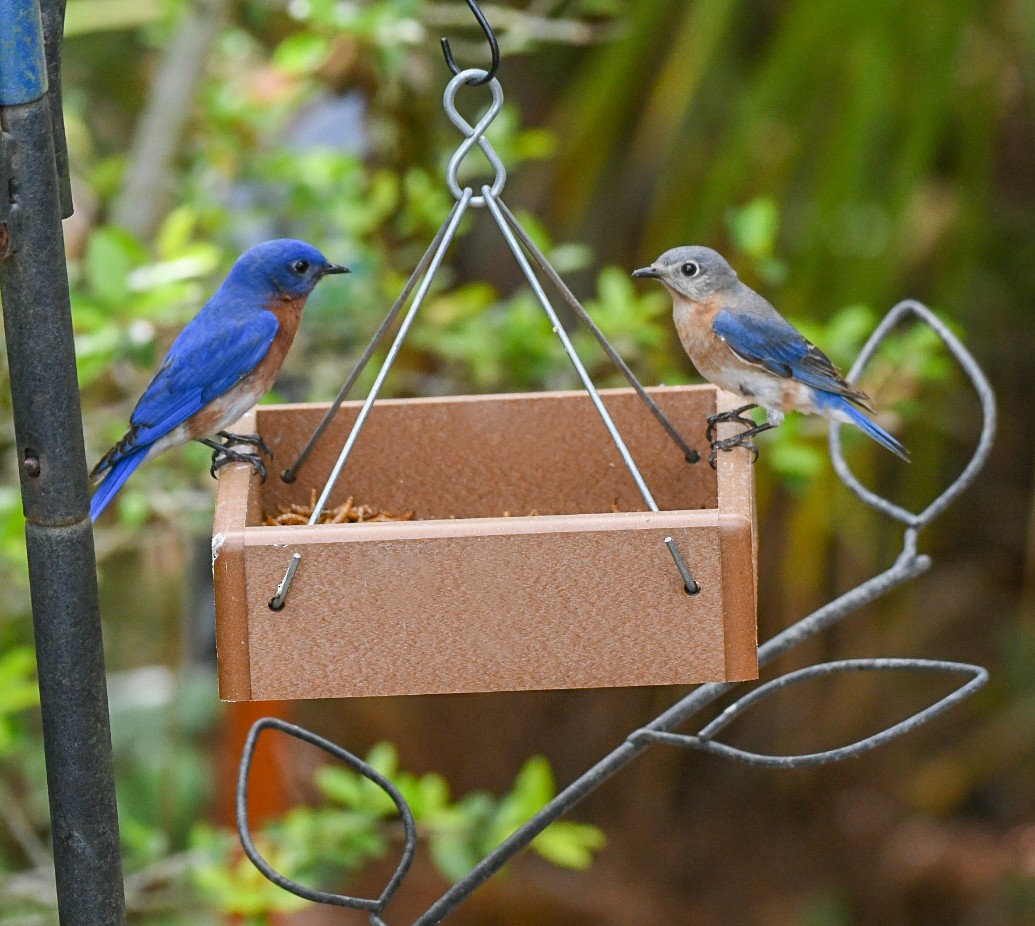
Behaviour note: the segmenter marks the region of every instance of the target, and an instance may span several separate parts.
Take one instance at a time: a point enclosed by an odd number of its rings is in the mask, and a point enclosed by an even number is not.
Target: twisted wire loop
[[[460,200],[465,192],[458,181],[458,172],[462,163],[475,146],[481,150],[495,173],[491,188],[491,197],[499,197],[504,187],[507,175],[505,165],[484,134],[501,110],[503,103],[503,91],[500,82],[494,78],[488,82],[492,95],[492,104],[474,127],[456,108],[455,101],[457,92],[462,85],[484,83],[488,72],[475,68],[459,72],[447,85],[443,98],[443,105],[448,118],[466,137],[453,154],[448,164],[446,177],[448,186],[455,199]],[[486,203],[485,196],[473,196],[469,205],[482,208]]]
[[[454,68],[455,77],[448,84],[443,96],[447,117],[466,137],[450,159],[447,171],[447,183],[457,202],[408,279],[401,293],[381,323],[329,408],[293,463],[280,474],[283,482],[292,483],[351,391],[418,284],[428,273],[437,256],[450,242],[443,243],[459,205],[465,197],[457,179],[461,163],[476,145],[482,150],[494,171],[493,189],[498,197],[506,181],[506,167],[483,134],[502,109],[503,95],[501,84],[493,78],[489,83],[487,72],[472,68],[462,72]],[[488,82],[493,102],[474,128],[456,109],[455,99],[458,89],[465,85],[477,86]],[[467,206],[484,205],[482,198],[472,196],[467,199]]]
[[[379,914],[400,886],[413,861],[417,840],[416,824],[411,810],[400,792],[391,782],[362,760],[335,744],[305,729],[277,718],[267,717],[256,722],[250,730],[244,749],[239,772],[236,805],[239,838],[247,856],[263,875],[282,888],[296,895],[317,903],[368,911],[372,926],[384,926]],[[374,783],[388,794],[398,809],[405,834],[405,844],[400,862],[388,883],[378,898],[371,899],[326,892],[305,886],[277,872],[258,851],[251,834],[248,819],[248,785],[252,763],[260,735],[266,729],[276,730],[317,747],[343,762],[359,774]]]

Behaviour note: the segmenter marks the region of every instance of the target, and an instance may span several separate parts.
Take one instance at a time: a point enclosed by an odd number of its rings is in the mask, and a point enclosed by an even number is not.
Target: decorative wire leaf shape
[[[756,766],[784,768],[799,768],[823,765],[858,756],[915,729],[971,695],[988,681],[988,672],[982,667],[963,663],[916,659],[887,658],[842,660],[819,664],[788,673],[760,686],[732,704],[696,735],[686,735],[663,732],[645,731],[635,735],[635,739],[707,752]],[[838,673],[866,671],[906,671],[969,675],[969,681],[928,707],[878,733],[843,747],[810,754],[792,755],[765,755],[742,750],[715,740],[714,736],[753,705],[776,693],[797,683]]]
[[[237,806],[238,833],[245,852],[254,865],[271,881],[291,893],[314,902],[369,911],[373,914],[379,914],[398,888],[410,867],[416,847],[417,833],[413,815],[406,801],[396,787],[368,764],[344,749],[317,735],[298,726],[276,718],[268,717],[256,722],[250,731],[244,749],[238,777]],[[301,884],[284,876],[271,867],[255,846],[248,823],[248,787],[252,762],[259,737],[266,728],[276,730],[317,747],[343,762],[359,774],[377,785],[389,795],[398,809],[405,832],[405,844],[400,862],[388,884],[377,899],[359,898],[321,891]],[[372,917],[372,923],[381,919]]]
[[[894,307],[875,330],[864,346],[846,378],[855,383],[884,340],[907,316],[913,316],[936,333],[967,375],[977,394],[982,410],[983,419],[982,430],[972,458],[958,478],[920,513],[913,513],[867,489],[856,477],[844,459],[841,443],[841,424],[831,423],[829,441],[835,470],[843,482],[864,502],[915,530],[919,530],[949,506],[973,481],[983,466],[992,448],[996,428],[997,412],[994,394],[980,367],[952,331],[929,308],[914,300],[904,300]]]

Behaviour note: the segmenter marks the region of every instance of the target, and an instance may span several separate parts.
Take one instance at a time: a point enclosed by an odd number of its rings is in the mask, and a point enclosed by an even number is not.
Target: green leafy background
[[[1032,862],[1035,691],[1030,416],[1035,297],[1035,14],[1024,0],[849,0],[521,0],[486,7],[501,36],[506,105],[489,136],[509,167],[507,200],[640,377],[651,385],[696,379],[673,335],[666,296],[627,274],[673,244],[711,244],[839,363],[847,366],[884,312],[901,297],[921,298],[963,336],[995,383],[1003,411],[998,445],[982,482],[924,537],[934,570],[780,667],[852,655],[923,655],[983,662],[994,670],[988,689],[926,730],[847,767],[776,776],[655,749],[550,830],[455,918],[458,923],[1022,924],[1035,921],[1035,871]],[[115,440],[162,353],[246,245],[276,235],[302,236],[354,270],[346,282],[325,284],[311,300],[301,333],[269,402],[330,399],[450,207],[443,169],[459,138],[438,102],[447,76],[436,38],[448,34],[462,63],[486,60],[465,4],[430,0],[210,0],[69,0],[64,87],[76,215],[65,224],[86,442],[91,463]],[[208,542],[213,497],[206,450],[196,446],[170,453],[138,472],[96,530],[130,913],[133,923],[320,922],[306,905],[264,881],[234,848],[228,799],[245,712],[217,705],[211,656]],[[416,913],[582,770],[677,697],[678,691],[637,690],[385,700],[275,707],[359,751],[400,785],[418,817],[422,846],[408,899]],[[484,215],[469,217],[385,391],[402,396],[574,387],[577,383],[557,341]],[[822,423],[794,417],[763,441],[759,468],[761,636],[769,635],[887,564],[898,553],[899,533],[847,495],[830,469]],[[0,924],[55,924],[21,517],[5,360],[0,360],[0,585]],[[918,509],[964,467],[979,428],[979,410],[963,376],[930,331],[910,327],[887,343],[863,383],[914,455],[907,468],[862,438],[847,442],[852,464],[870,486]],[[377,891],[399,850],[400,831],[381,794],[350,772],[285,747],[276,750],[278,803],[261,827],[262,850],[285,872],[333,888]],[[856,678],[817,684],[739,722],[739,742],[760,751],[816,751],[865,734],[943,693],[914,683]],[[585,331],[572,333],[598,385],[622,382]],[[140,188],[130,178],[151,162],[157,173]],[[466,90],[460,107],[473,114],[484,97]],[[485,176],[473,155],[464,178]],[[145,136],[163,155],[140,155]]]

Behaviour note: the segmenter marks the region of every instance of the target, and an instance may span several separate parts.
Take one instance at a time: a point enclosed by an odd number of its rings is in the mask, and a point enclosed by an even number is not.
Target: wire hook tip
[[[466,0],[467,4],[471,10],[484,34],[489,45],[491,57],[491,63],[486,75],[470,83],[474,86],[482,86],[494,79],[500,64],[500,54],[499,45],[495,35],[484,14],[475,0]],[[461,69],[457,64],[451,50],[449,40],[444,37],[440,39],[442,50],[448,67],[454,76],[460,73]]]

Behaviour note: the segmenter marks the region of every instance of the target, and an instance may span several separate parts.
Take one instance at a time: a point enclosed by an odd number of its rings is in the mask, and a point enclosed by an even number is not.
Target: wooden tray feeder
[[[683,435],[703,440],[707,418],[737,401],[707,385],[645,391],[500,198],[507,172],[483,134],[503,105],[499,81],[489,80],[493,104],[474,127],[453,106],[458,87],[484,80],[486,72],[474,69],[458,73],[446,88],[444,103],[449,119],[466,135],[446,170],[455,206],[332,406],[260,407],[234,429],[263,436],[289,475],[262,483],[246,466],[225,467],[220,474],[213,542],[220,691],[227,701],[676,684],[756,678],[754,489],[750,453],[743,448],[719,455],[717,471],[700,462]],[[574,366],[586,392],[375,401],[462,220],[469,207],[484,207],[491,215]],[[598,393],[528,259],[533,258],[635,389]],[[412,295],[412,300],[365,402],[339,405]],[[319,518],[349,500],[382,511],[413,512],[413,520],[325,524]],[[479,196],[456,181],[459,165],[475,146],[482,150],[496,174]],[[265,525],[284,510],[289,521],[309,523]]]
[[[344,404],[298,481],[289,485],[272,475],[265,484],[245,465],[225,468],[219,480],[213,548],[221,696],[227,701],[670,684],[756,678],[756,566],[753,477],[748,451],[720,454],[716,471],[704,463],[690,467],[632,390],[612,390],[601,395],[663,510],[649,513],[585,392],[378,401],[329,508],[352,498],[396,512],[411,511],[421,520],[264,527],[265,518],[292,504],[310,506],[312,486],[322,486],[361,403]],[[328,406],[261,406],[236,428],[263,435],[279,460],[294,458]],[[650,390],[671,421],[685,434],[701,433],[721,394],[707,385]],[[268,604],[293,553],[303,553],[286,607],[275,613]],[[701,593],[688,595],[663,541],[672,536],[691,565]]]

